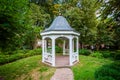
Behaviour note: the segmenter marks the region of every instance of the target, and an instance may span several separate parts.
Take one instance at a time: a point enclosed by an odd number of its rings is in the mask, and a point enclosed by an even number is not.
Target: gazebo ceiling
[[[73,29],[69,24],[66,19],[62,16],[59,16],[55,18],[50,27],[44,30],[41,34],[42,35],[56,34],[70,34],[71,35],[72,34],[77,35],[81,35]]]

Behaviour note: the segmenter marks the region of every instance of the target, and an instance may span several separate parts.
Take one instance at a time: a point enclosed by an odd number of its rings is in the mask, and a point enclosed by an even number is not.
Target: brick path
[[[69,68],[60,68],[56,69],[56,70],[54,74],[51,79],[52,80],[73,80],[73,74],[71,69]]]

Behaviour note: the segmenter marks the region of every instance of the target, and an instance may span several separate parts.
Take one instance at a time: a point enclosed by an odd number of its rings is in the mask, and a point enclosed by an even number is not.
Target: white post
[[[52,38],[52,66],[55,66],[55,38]]]
[[[42,62],[44,62],[44,57],[45,49],[43,48],[45,48],[44,44],[45,44],[43,37],[42,39]]]
[[[66,52],[65,51],[65,45],[66,41],[64,39],[63,46],[63,54],[64,56]]]
[[[77,52],[77,61],[79,61],[79,40],[77,36],[76,46]]]
[[[47,53],[47,40],[44,40],[44,43],[45,51],[43,52]]]
[[[72,60],[72,37],[70,37],[69,40],[69,55],[70,59],[69,57],[70,65],[71,67],[73,65]]]
[[[74,38],[72,41],[72,51],[74,54]]]

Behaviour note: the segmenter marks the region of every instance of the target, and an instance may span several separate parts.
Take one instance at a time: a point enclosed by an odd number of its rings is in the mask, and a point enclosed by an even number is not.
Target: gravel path
[[[71,69],[69,68],[60,68],[56,69],[56,70],[54,74],[51,79],[52,80],[75,80],[73,78],[73,74]]]

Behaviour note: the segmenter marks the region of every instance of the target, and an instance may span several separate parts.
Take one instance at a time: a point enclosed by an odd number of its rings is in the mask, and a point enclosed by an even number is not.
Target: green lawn
[[[79,63],[72,67],[72,68],[74,75],[74,79],[77,80],[95,80],[94,75],[95,70],[102,66],[102,65],[111,63],[113,61],[106,59],[100,59],[88,56],[86,56],[80,55],[80,63]]]
[[[55,68],[54,68],[47,66],[41,62],[41,55],[37,55],[39,56],[34,56],[18,60],[14,62],[0,66],[0,79],[3,78],[5,80],[50,80],[51,77],[54,73],[55,72]],[[86,56],[80,55],[80,62],[72,67],[71,69],[73,70],[75,80],[95,80],[94,78],[94,74],[95,70],[102,66],[104,64],[108,64],[112,62],[111,60],[105,59],[100,59],[88,56]]]
[[[5,65],[0,66],[0,79],[3,78],[5,80],[50,80],[50,78],[53,74],[55,70],[55,68],[52,68],[45,65],[41,62],[41,57],[40,55],[38,56],[34,56],[26,58],[19,60],[16,61]]]

